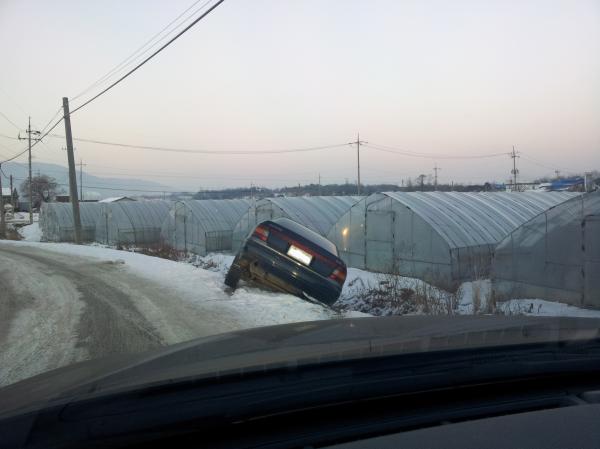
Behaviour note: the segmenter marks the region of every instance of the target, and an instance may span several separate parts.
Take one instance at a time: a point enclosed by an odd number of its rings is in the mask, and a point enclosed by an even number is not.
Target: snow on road
[[[0,386],[32,375],[78,361],[119,352],[136,352],[214,334],[260,326],[334,318],[340,315],[328,309],[286,294],[272,293],[242,286],[233,294],[226,293],[222,284],[225,270],[231,260],[225,257],[214,272],[191,265],[147,256],[136,253],[91,246],[48,243],[1,241],[0,246]]]
[[[231,295],[226,292],[223,283],[224,274],[233,257],[223,256],[220,270],[216,272],[196,267],[190,264],[177,262],[126,251],[115,250],[99,246],[76,245],[61,243],[12,242],[8,244],[34,247],[58,253],[122,263],[123,269],[153,281],[173,291],[181,298],[193,304],[217,303],[220,308],[234,312],[238,315],[243,314],[244,327],[252,327],[331,318],[335,315],[332,311],[287,294],[266,292],[262,290],[240,287]]]

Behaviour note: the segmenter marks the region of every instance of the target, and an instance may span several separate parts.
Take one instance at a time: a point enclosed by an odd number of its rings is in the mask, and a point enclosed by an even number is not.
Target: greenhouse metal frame
[[[461,282],[488,276],[493,252],[496,244],[512,231],[536,215],[571,198],[577,194],[561,192],[525,192],[517,193],[495,192],[478,193],[464,192],[387,192],[372,195],[355,204],[338,221],[326,236],[338,247],[341,257],[349,266],[373,271],[394,273],[417,278],[453,292]]]
[[[157,200],[148,200],[144,201],[126,201],[107,203],[102,204],[99,218],[96,223],[95,241],[108,245],[150,245],[159,244],[161,240],[161,229],[172,205],[171,201]]]
[[[574,198],[542,213],[510,233],[496,248],[492,265],[492,285],[495,299],[502,300],[524,298],[528,299],[535,298],[559,301],[581,306],[600,308],[600,190]]]
[[[42,240],[52,242],[71,242],[75,241],[75,236],[72,203],[43,203],[40,210],[39,221],[39,225],[42,232]],[[81,202],[79,205],[82,228],[82,232],[81,237],[83,242],[90,242],[95,240],[96,224],[101,212],[101,205],[95,202]]]
[[[257,200],[240,219],[233,232],[233,249],[237,250],[257,224],[264,221],[283,217],[288,218],[315,231],[321,235],[326,236],[331,228],[344,213],[362,197],[352,196],[316,196],[312,197],[279,197]]]
[[[242,199],[228,199],[224,200],[196,200],[178,201],[173,204],[165,221],[162,226],[161,236],[163,243],[179,251],[189,252],[200,255],[205,255],[209,252],[220,251],[230,251],[232,247],[232,240],[233,230],[242,216],[250,208],[250,201]]]

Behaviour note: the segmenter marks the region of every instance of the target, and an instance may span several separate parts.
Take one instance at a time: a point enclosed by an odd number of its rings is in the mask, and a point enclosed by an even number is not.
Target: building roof
[[[136,201],[135,199],[128,197],[124,196],[121,196],[117,197],[112,197],[103,199],[98,202],[105,203],[109,203],[123,201]]]

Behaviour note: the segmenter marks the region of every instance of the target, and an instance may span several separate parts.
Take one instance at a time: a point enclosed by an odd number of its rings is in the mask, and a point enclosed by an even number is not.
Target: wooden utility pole
[[[354,142],[350,142],[349,145],[353,145],[355,144],[357,148],[357,195],[360,195],[361,186],[360,171],[360,146],[369,142],[364,141],[361,141],[360,139],[359,132],[357,135],[357,140]]]
[[[77,187],[76,171],[75,166],[73,146],[68,97],[63,97],[63,106],[64,114],[65,132],[67,149],[69,174],[70,197],[72,206],[75,234],[75,243],[80,244],[81,242],[81,223]]]

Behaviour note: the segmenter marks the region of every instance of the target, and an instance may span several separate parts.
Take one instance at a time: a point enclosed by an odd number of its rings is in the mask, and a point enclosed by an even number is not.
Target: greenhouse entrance
[[[369,211],[366,216],[366,266],[375,271],[390,273],[397,272],[394,266],[394,246],[395,213],[393,210],[381,211]]]
[[[585,217],[582,223],[584,232],[583,246],[584,264],[583,270],[584,276],[584,304],[588,305],[592,305],[596,307],[600,306],[600,216],[594,215]]]

